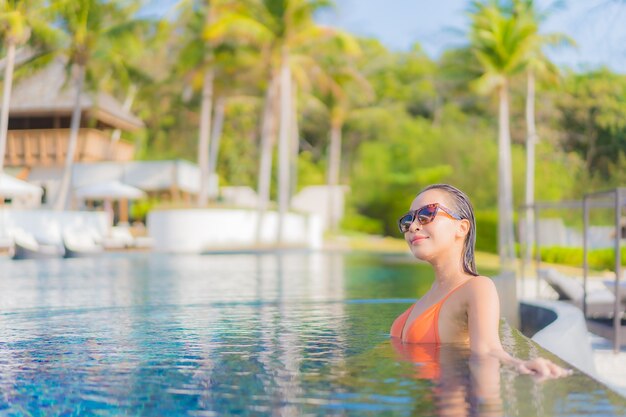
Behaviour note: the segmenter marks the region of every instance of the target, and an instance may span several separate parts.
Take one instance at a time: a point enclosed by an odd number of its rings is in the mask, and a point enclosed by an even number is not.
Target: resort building
[[[19,81],[14,85],[10,103],[9,126],[4,164],[7,172],[17,177],[42,186],[44,190],[43,201],[44,206],[53,201],[62,175],[69,142],[71,116],[76,95],[76,88],[68,79],[64,60],[58,58],[48,66],[31,76]],[[120,131],[133,131],[144,127],[143,122],[109,94],[102,92],[95,92],[84,91],[80,99],[82,113],[75,162],[120,161],[129,161],[133,159],[134,145],[119,139]]]
[[[147,225],[148,233],[155,238],[155,248],[165,251],[200,251],[210,248],[273,243],[281,240],[276,233],[279,216],[271,211],[256,220],[261,224],[259,236],[254,235],[255,227],[250,226],[251,212],[256,213],[258,199],[254,190],[243,187],[222,187],[221,210],[179,212],[168,210],[177,206],[189,208],[194,205],[200,186],[200,171],[197,165],[186,161],[133,161],[134,146],[120,138],[120,131],[131,132],[144,127],[144,123],[125,106],[107,93],[86,91],[81,94],[81,122],[71,178],[69,208],[73,210],[104,211],[108,214],[107,227],[100,227],[99,234],[109,234],[108,227],[116,225],[127,226],[132,220],[131,199],[147,199],[174,202],[173,206],[160,213],[149,212],[155,220]],[[11,204],[16,212],[21,208],[42,206],[39,213],[5,213],[7,227],[0,234],[10,236],[8,229],[19,229],[34,234],[36,221],[21,217],[33,215],[38,219],[47,216],[56,199],[63,176],[70,135],[70,125],[77,88],[69,81],[64,60],[58,59],[44,69],[27,78],[18,81],[14,86],[9,109],[9,128],[4,164],[6,173],[42,188],[43,192],[32,205]],[[323,186],[305,188],[291,200],[293,211],[286,216],[282,243],[320,248],[323,228],[342,217],[343,195],[339,186],[332,194]],[[52,213],[48,224],[54,224],[45,240],[59,240],[68,223],[61,213]],[[217,176],[209,179],[211,195],[218,194]],[[245,227],[242,232],[234,232],[229,225],[236,221]],[[177,243],[177,236],[171,236],[172,231],[182,234],[183,243]]]

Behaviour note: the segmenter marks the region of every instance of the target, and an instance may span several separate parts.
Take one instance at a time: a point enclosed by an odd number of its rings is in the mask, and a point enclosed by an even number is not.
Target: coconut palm
[[[98,89],[109,93],[114,96],[123,98],[122,109],[126,111],[131,111],[141,93],[146,87],[155,85],[155,75],[151,67],[145,64],[146,57],[145,50],[153,51],[163,47],[164,41],[169,34],[159,22],[153,30],[143,30],[153,25],[146,22],[137,22],[135,30],[128,30],[122,39],[117,37],[101,40],[108,43],[99,48],[106,52],[105,59],[96,59],[92,61],[91,69],[92,79],[98,80],[97,84]],[[108,157],[113,159],[116,143],[121,139],[122,129],[114,129],[111,135],[111,140],[109,144]]]
[[[269,201],[273,137],[278,129],[278,214],[277,241],[282,241],[284,219],[288,206],[290,183],[289,165],[293,150],[289,150],[293,143],[293,115],[294,99],[292,90],[295,71],[299,72],[296,67],[317,67],[316,63],[306,55],[305,51],[310,49],[311,45],[335,38],[340,39],[339,32],[316,24],[313,20],[314,13],[333,4],[328,0],[286,0],[277,2],[273,0],[243,0],[246,5],[245,13],[233,14],[214,27],[213,36],[219,36],[228,33],[241,39],[247,39],[261,46],[266,53],[268,72],[261,131],[261,157],[259,171],[259,220],[257,224],[257,240],[260,240],[260,230],[264,213]]]
[[[328,110],[330,122],[327,179],[327,183],[329,187],[329,204],[328,208],[329,216],[329,225],[332,230],[336,230],[337,220],[334,209],[336,197],[335,188],[339,184],[341,160],[341,147],[343,126],[351,110],[354,105],[361,104],[373,98],[373,89],[367,80],[355,67],[344,52],[335,50],[331,48],[324,48],[325,56],[320,58],[323,70],[320,83],[318,81],[321,99]],[[355,40],[350,49],[355,58],[361,52]]]
[[[293,81],[292,64],[299,49],[315,40],[320,36],[321,28],[313,22],[313,14],[318,10],[329,5],[329,1],[313,0],[289,0],[282,2],[277,2],[269,0],[262,0],[254,3],[257,5],[255,14],[257,21],[265,27],[269,55],[271,76],[270,89],[277,88],[275,93],[270,92],[268,96],[278,101],[278,208],[277,241],[281,242],[283,238],[283,225],[289,202],[290,176],[289,168],[293,133],[292,127],[294,102],[292,92]],[[271,145],[264,144],[263,152],[271,154]],[[264,168],[268,171],[261,173],[265,178],[269,177],[268,163]],[[267,201],[269,194],[267,188],[261,198]],[[274,112],[269,112],[266,117],[272,117]],[[268,104],[269,109],[274,104]],[[270,158],[263,156],[266,160]]]
[[[199,134],[198,141],[198,165],[200,169],[200,185],[197,200],[197,206],[205,206],[208,198],[208,185],[209,175],[208,168],[210,139],[215,71],[214,52],[214,42],[207,42],[204,38],[204,33],[214,22],[217,10],[213,3],[207,0],[199,2],[189,2],[189,6],[181,20],[185,26],[187,34],[187,41],[183,46],[180,53],[176,72],[185,74],[193,89],[199,87],[201,91],[201,100]]]
[[[110,55],[112,43],[119,42],[123,43],[136,35],[137,31],[144,30],[148,22],[129,18],[137,11],[137,4],[130,2],[101,1],[97,0],[58,0],[51,5],[58,25],[63,28],[66,38],[64,46],[57,52],[67,58],[69,67],[71,71],[71,79],[75,89],[75,96],[70,125],[70,134],[63,175],[54,207],[57,211],[63,209],[67,206],[71,181],[71,174],[76,150],[81,119],[81,97],[85,88],[86,81],[92,85],[96,82],[91,73],[92,68],[99,60],[110,63],[112,70],[117,70],[119,74],[125,73],[126,66],[121,58],[114,59]]]
[[[525,112],[527,129],[526,146],[526,178],[525,201],[526,211],[525,240],[525,262],[530,262],[531,252],[534,242],[534,213],[533,209],[535,192],[535,146],[539,139],[536,128],[535,117],[535,88],[537,76],[554,82],[558,80],[559,74],[558,68],[543,54],[542,49],[548,45],[568,44],[573,45],[573,41],[565,35],[560,33],[553,33],[545,34],[539,33],[539,25],[546,15],[538,13],[534,0],[516,0],[514,4],[515,14],[519,20],[527,20],[529,25],[534,25],[536,32],[531,35],[531,46],[527,60],[526,72],[527,78],[527,88]]]
[[[259,59],[259,51],[240,45],[235,45],[224,42],[221,48],[217,48],[215,54],[216,70],[214,94],[214,114],[210,142],[208,170],[210,178],[216,177],[221,138],[223,131],[224,122],[228,106],[232,103],[234,108],[246,102],[256,107],[260,101],[258,96],[259,90],[259,81],[264,73],[263,68],[255,65]],[[216,198],[216,189],[208,198]]]
[[[485,2],[473,2],[470,15],[471,19],[470,38],[472,50],[483,69],[483,75],[475,82],[478,90],[484,92],[496,91],[499,99],[498,136],[498,247],[501,264],[509,268],[514,257],[514,242],[511,155],[511,144],[509,120],[509,81],[512,76],[523,71],[526,67],[528,57],[533,47],[533,35],[537,33],[537,23],[527,19],[518,19],[512,8],[502,7],[497,0]]]
[[[228,39],[231,44],[227,45],[226,34],[216,32],[213,26],[221,26],[223,20],[242,12],[243,2],[231,0],[203,0],[199,1],[182,2],[186,6],[180,20],[185,28],[184,41],[174,73],[183,75],[192,89],[201,89],[201,100],[198,148],[198,164],[200,168],[200,186],[197,203],[200,206],[205,206],[209,198],[209,177],[215,173],[216,159],[212,154],[218,152],[219,143],[214,143],[213,138],[220,135],[226,102],[223,90],[234,90],[232,79],[242,79],[249,71],[235,62],[238,48],[233,48],[232,42],[236,45],[238,40],[236,36]],[[245,75],[235,74],[235,78],[223,79],[227,76],[233,76],[232,67]],[[225,89],[228,82],[232,84]]]
[[[48,44],[54,43],[57,38],[57,30],[49,26],[44,17],[45,10],[43,1],[39,0],[20,1],[16,0],[2,0],[0,4],[0,35],[3,39],[6,50],[4,82],[3,86],[2,107],[0,115],[0,172],[3,172],[8,128],[9,109],[15,64],[16,50],[19,46],[24,45],[30,40],[33,48],[30,52],[30,60],[40,55]],[[31,34],[35,35],[31,39]]]
[[[188,2],[188,6],[181,19],[186,29],[187,35],[187,41],[183,46],[178,60],[177,73],[184,72],[190,82],[192,88],[201,87],[201,101],[198,146],[198,165],[200,169],[200,185],[197,200],[198,206],[205,206],[208,198],[208,164],[213,98],[213,91],[215,74],[214,61],[214,42],[207,42],[204,38],[204,33],[211,25],[215,19],[217,8],[214,3],[207,0],[197,2]]]

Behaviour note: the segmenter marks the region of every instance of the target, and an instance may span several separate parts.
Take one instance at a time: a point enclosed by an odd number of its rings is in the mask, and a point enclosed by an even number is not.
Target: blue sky
[[[378,38],[389,48],[395,50],[406,50],[417,41],[431,57],[436,58],[443,49],[463,44],[467,40],[464,35],[468,22],[465,12],[470,0],[335,0],[336,8],[318,15],[319,23],[342,28],[358,35]],[[573,38],[577,44],[577,48],[566,48],[545,51],[557,64],[579,70],[605,66],[626,75],[626,0],[561,0],[562,5],[551,12],[542,27],[542,32],[562,32]],[[156,14],[160,13],[177,0],[150,0],[147,9]],[[536,0],[541,11],[555,4],[555,0]]]

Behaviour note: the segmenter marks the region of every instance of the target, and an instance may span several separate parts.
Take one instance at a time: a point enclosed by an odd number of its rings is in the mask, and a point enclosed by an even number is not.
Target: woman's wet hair
[[[463,250],[463,268],[466,273],[476,276],[478,275],[475,263],[475,257],[476,227],[474,211],[468,196],[457,188],[447,184],[434,184],[426,187],[419,192],[418,195],[430,190],[435,189],[445,191],[449,196],[450,208],[463,219],[467,219],[470,223],[470,228],[465,238]]]

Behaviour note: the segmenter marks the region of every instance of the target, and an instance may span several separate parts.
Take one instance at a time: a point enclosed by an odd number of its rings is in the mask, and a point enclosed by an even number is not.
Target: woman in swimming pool
[[[409,212],[400,218],[398,225],[414,256],[431,264],[435,272],[435,280],[428,292],[393,322],[390,335],[404,343],[468,343],[473,355],[494,357],[515,367],[520,373],[537,375],[544,378],[559,377],[572,373],[546,359],[538,358],[524,361],[513,357],[503,350],[499,336],[500,311],[498,294],[492,280],[477,273],[474,258],[476,231],[473,209],[468,197],[455,187],[445,184],[434,184],[423,189],[412,202]]]

